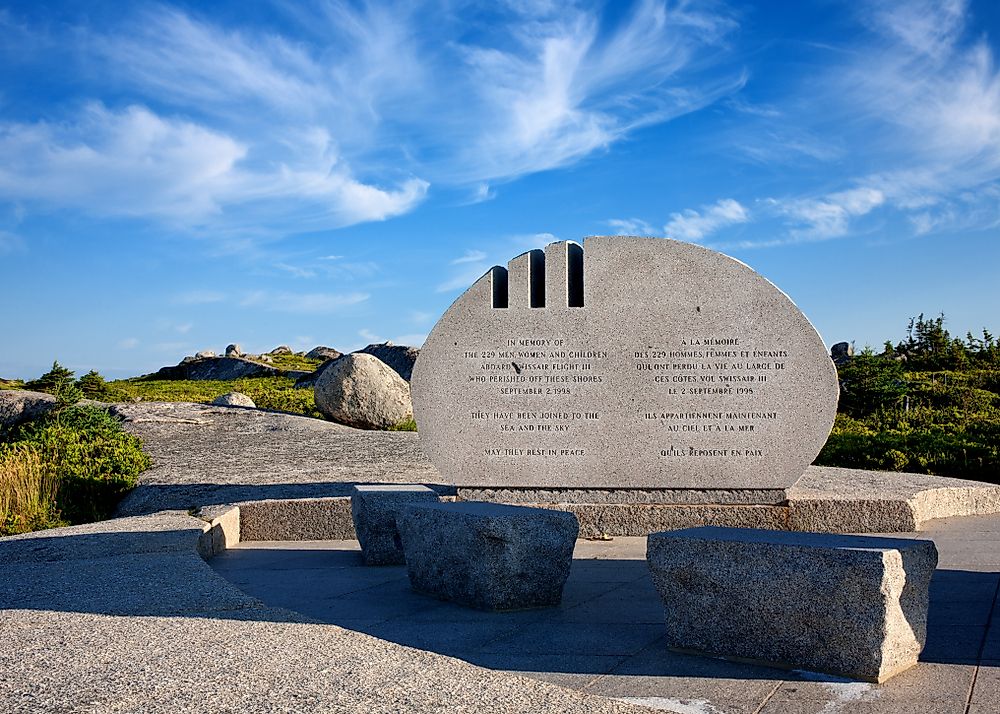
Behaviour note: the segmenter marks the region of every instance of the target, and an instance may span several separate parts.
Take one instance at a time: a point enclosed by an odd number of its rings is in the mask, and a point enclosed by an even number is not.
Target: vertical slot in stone
[[[545,254],[543,250],[536,249],[529,252],[529,303],[531,308],[544,308],[546,303],[545,296]]]
[[[569,307],[584,307],[584,276],[583,249],[580,245],[573,243],[567,243],[567,291]]]
[[[508,272],[506,268],[499,266],[494,266],[491,270],[492,296],[492,308],[508,308]]]

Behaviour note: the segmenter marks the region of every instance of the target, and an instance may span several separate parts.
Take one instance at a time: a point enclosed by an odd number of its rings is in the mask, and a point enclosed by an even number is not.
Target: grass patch
[[[285,354],[269,355],[271,359],[270,365],[282,370],[307,371],[313,371],[322,364],[323,360],[307,358],[302,354]]]
[[[234,391],[240,392],[250,397],[258,408],[270,409],[317,418],[323,418],[316,408],[313,389],[298,389],[294,387],[295,379],[288,377],[262,377],[227,381],[205,380],[152,380],[136,378],[109,382],[106,386],[106,400],[120,402],[141,400],[148,401],[209,403],[221,395]]]
[[[59,478],[53,467],[43,459],[38,449],[26,444],[0,450],[0,536],[17,534],[66,525],[57,506],[56,499],[59,488]]]
[[[416,421],[412,418],[410,418],[388,428],[388,431],[405,431],[416,432],[417,428]]]

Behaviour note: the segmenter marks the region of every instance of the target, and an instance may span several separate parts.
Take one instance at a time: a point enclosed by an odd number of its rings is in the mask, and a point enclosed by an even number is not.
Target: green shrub
[[[139,474],[150,466],[150,459],[141,449],[141,443],[138,438],[124,431],[120,422],[101,409],[87,406],[71,406],[21,426],[15,433],[13,443],[1,447],[7,454],[26,447],[35,450],[45,464],[51,468],[59,481],[56,503],[63,517],[73,524],[105,519],[111,516],[120,499],[137,484]]]

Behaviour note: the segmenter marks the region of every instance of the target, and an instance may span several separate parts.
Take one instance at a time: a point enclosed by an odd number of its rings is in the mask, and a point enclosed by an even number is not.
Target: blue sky
[[[381,339],[417,345],[453,299],[488,267],[552,240],[607,234],[668,236],[709,246],[741,259],[786,290],[828,341],[855,340],[858,346],[901,338],[909,315],[944,312],[952,332],[1000,327],[1000,69],[997,64],[1000,5],[992,0],[709,3],[511,1],[482,3],[440,2],[4,3],[0,16],[0,377],[34,377],[56,360],[80,372],[95,368],[114,378],[148,372],[202,349],[220,350],[234,340],[250,351],[323,344],[347,351]]]

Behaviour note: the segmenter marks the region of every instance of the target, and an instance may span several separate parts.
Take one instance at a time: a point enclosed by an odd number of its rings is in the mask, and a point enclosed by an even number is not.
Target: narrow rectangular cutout
[[[545,255],[543,250],[536,249],[529,252],[529,303],[531,308],[545,308]]]
[[[492,298],[492,308],[508,308],[508,272],[506,268],[499,266],[494,266],[491,270]]]
[[[569,307],[584,307],[584,277],[583,248],[575,243],[567,243],[566,247],[567,253],[567,295]]]

